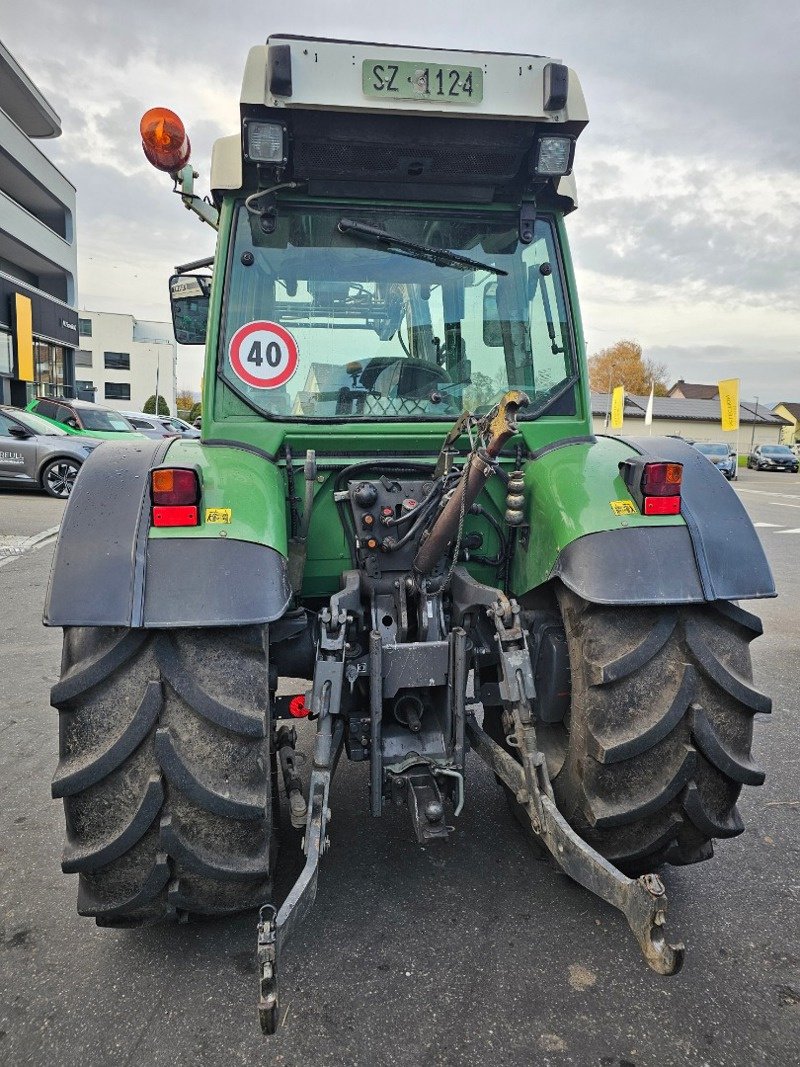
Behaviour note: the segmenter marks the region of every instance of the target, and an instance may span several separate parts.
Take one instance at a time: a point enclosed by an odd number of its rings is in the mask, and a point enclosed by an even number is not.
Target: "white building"
[[[0,41],[0,402],[23,406],[36,394],[74,396],[73,351],[77,344],[75,210],[76,190],[33,141],[61,135],[60,118]]]
[[[75,382],[78,396],[110,408],[141,411],[147,399],[155,394],[157,379],[159,395],[165,399],[171,413],[175,414],[177,348],[171,323],[138,319],[129,314],[80,311],[78,324],[80,348],[75,352]]]

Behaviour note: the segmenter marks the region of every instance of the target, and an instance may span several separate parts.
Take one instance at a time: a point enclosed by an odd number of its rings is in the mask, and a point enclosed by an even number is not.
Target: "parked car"
[[[693,446],[710,460],[729,481],[736,477],[737,455],[727,442],[698,442]]]
[[[763,444],[755,446],[748,456],[747,463],[748,469],[783,471],[797,473],[800,466],[800,461],[788,445],[778,444],[774,445]]]
[[[193,427],[200,431],[202,422],[202,416],[197,416],[193,422]]]
[[[198,428],[179,418],[174,416],[159,416],[163,422],[173,427],[182,437],[187,439],[198,438],[201,436]]]
[[[119,412],[132,426],[137,431],[145,436],[156,439],[168,437],[179,437],[180,433],[169,425],[166,419],[155,415],[139,412],[123,411]]]
[[[38,414],[52,424],[64,429],[67,434],[102,439],[127,439],[141,436],[119,412],[89,402],[63,398],[37,397],[26,406],[26,411]]]
[[[0,406],[0,483],[39,487],[51,496],[62,499],[68,497],[83,462],[101,442],[77,437],[36,414],[9,406]]]

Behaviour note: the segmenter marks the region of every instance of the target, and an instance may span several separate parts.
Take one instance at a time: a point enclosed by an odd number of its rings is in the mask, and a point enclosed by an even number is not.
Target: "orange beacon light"
[[[167,108],[157,107],[148,110],[142,117],[140,124],[140,131],[144,153],[149,162],[157,169],[173,174],[182,169],[189,161],[191,146],[183,123],[177,115]]]

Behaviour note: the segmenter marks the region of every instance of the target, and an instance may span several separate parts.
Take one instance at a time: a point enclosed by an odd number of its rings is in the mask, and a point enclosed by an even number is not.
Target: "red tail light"
[[[646,463],[643,468],[641,484],[642,493],[646,496],[679,496],[682,477],[682,463]]]
[[[647,516],[678,515],[681,511],[681,489],[683,464],[675,462],[647,462],[640,458],[622,461],[619,468],[629,492],[638,506],[642,514]]]
[[[199,522],[199,513],[200,487],[198,474],[195,470],[186,468],[156,468],[151,473],[152,525],[159,527],[197,526]]]

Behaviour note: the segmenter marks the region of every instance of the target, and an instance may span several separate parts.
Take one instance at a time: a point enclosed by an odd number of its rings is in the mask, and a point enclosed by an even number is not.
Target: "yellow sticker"
[[[615,515],[633,515],[638,514],[637,508],[633,502],[629,500],[618,500],[610,502],[611,508]]]
[[[215,523],[218,524],[230,524],[232,521],[232,509],[228,508],[206,508],[205,515],[205,522],[209,524]]]

